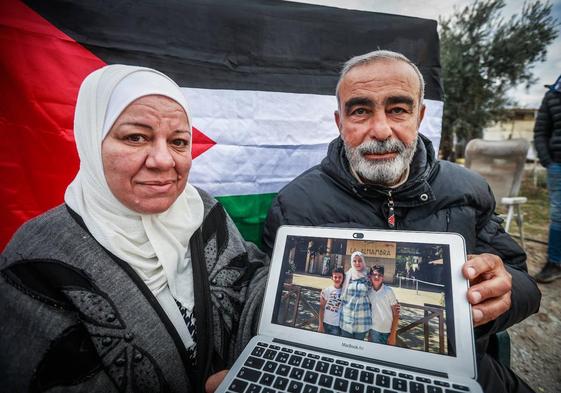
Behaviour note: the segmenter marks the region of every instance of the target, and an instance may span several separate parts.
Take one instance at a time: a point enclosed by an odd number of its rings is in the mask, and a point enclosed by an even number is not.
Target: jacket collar
[[[335,139],[330,143],[327,156],[321,163],[321,168],[341,187],[354,194],[366,199],[386,199],[391,195],[396,206],[409,207],[422,205],[430,202],[435,199],[432,189],[428,181],[438,170],[437,162],[432,144],[428,138],[419,134],[416,151],[410,166],[409,177],[405,183],[394,189],[374,184],[362,184],[352,175],[348,161],[344,151],[343,142],[340,136]]]

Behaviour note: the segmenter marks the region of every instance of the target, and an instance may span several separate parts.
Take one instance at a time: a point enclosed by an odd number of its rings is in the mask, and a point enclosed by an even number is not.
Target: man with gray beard
[[[395,229],[460,233],[464,238],[469,256],[463,267],[463,275],[471,281],[467,299],[471,303],[475,329],[478,370],[478,381],[486,392],[528,392],[532,390],[509,369],[499,363],[488,353],[489,341],[493,334],[517,323],[538,310],[541,295],[534,281],[527,273],[525,253],[501,226],[501,220],[494,214],[495,206],[494,198],[487,183],[478,175],[450,162],[437,160],[431,142],[417,131],[425,114],[424,98],[424,80],[416,65],[399,53],[380,50],[350,59],[344,66],[336,90],[338,108],[335,112],[335,121],[341,135],[331,142],[326,158],[318,165],[303,173],[282,189],[274,200],[265,225],[263,238],[265,249],[270,255],[278,227],[282,225],[300,225]]]
[[[396,179],[400,179],[407,170],[415,152],[417,141],[416,137],[412,143],[408,145],[396,139],[388,139],[383,141],[373,140],[366,141],[356,147],[344,144],[345,152],[351,168],[359,178],[366,179],[373,184],[391,185],[396,183]],[[397,153],[394,159],[382,160],[379,162],[372,162],[364,157],[367,155],[382,154],[386,152],[393,152]]]

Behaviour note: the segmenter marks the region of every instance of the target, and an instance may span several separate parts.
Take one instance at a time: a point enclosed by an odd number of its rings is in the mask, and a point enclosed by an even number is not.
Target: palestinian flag
[[[338,133],[333,118],[336,103],[334,91],[341,65],[352,56],[380,48],[402,52],[418,65],[427,82],[426,96],[427,112],[421,131],[439,145],[442,110],[438,38],[435,21],[423,19],[271,0],[232,1],[228,0],[137,1],[59,0],[3,0],[0,5],[0,86],[2,92],[0,110],[0,206],[0,250],[23,222],[62,202],[65,189],[76,173],[78,165],[72,130],[74,107],[79,86],[85,76],[102,65],[117,63],[148,66],[164,72],[182,86],[193,113],[194,133],[194,161],[189,181],[210,192],[222,202],[247,239],[260,242],[261,227],[274,194],[290,180],[323,158],[328,144]]]

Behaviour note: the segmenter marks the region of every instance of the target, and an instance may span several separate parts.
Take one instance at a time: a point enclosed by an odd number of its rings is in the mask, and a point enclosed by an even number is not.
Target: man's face
[[[355,67],[345,75],[339,87],[339,110],[335,112],[335,119],[345,146],[347,157],[353,170],[366,182],[388,186],[394,185],[400,181],[411,161],[415,151],[419,125],[424,115],[424,107],[420,103],[420,82],[417,75],[411,66],[403,61],[393,60],[379,60],[372,63]]]
[[[342,282],[343,284],[344,277],[343,273],[341,273],[337,272],[339,273],[334,273],[332,274],[332,278],[334,285],[335,288],[341,288]]]
[[[374,271],[374,272],[370,274],[370,278],[372,285],[375,290],[379,290],[383,283],[384,275],[376,271]]]

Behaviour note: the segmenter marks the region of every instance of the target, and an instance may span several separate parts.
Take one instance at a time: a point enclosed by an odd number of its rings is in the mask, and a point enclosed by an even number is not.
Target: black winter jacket
[[[511,237],[501,227],[501,219],[494,213],[495,201],[489,186],[481,176],[450,162],[436,160],[431,142],[420,134],[416,151],[410,169],[409,179],[399,187],[391,189],[359,183],[349,170],[349,165],[344,152],[342,140],[338,138],[331,142],[327,156],[321,164],[306,171],[282,189],[273,202],[264,229],[264,247],[269,254],[272,249],[277,229],[282,225],[330,226],[366,228],[388,228],[388,201],[394,201],[396,229],[460,233],[465,239],[468,254],[492,253],[501,257],[512,277],[512,308],[496,320],[476,329],[479,370],[479,381],[487,392],[517,391],[520,382],[509,369],[503,368],[486,354],[490,335],[515,324],[538,310],[541,295],[534,281],[527,273],[525,253]]]
[[[561,163],[561,91],[551,90],[545,94],[538,112],[534,129],[534,144],[541,164],[546,167],[552,162]]]

